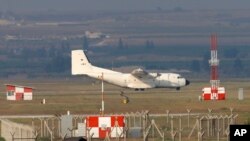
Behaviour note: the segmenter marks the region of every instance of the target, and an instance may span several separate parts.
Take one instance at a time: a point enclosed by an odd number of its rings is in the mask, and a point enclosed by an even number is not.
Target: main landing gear
[[[122,96],[123,97],[122,102],[124,104],[130,103],[129,102],[129,97],[123,94],[125,93],[122,91],[121,90],[120,96]]]
[[[146,89],[140,88],[135,88],[135,91],[144,91]]]

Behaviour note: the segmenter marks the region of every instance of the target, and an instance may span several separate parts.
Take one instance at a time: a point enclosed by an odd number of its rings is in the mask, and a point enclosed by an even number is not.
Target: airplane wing
[[[159,76],[159,74],[155,75],[157,76],[151,74],[144,70],[140,68],[136,69],[131,72],[132,75],[136,77],[141,79],[144,78],[151,78],[151,79],[155,78]]]

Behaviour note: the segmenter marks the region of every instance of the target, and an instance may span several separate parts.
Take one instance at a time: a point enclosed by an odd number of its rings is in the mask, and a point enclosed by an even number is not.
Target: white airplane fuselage
[[[130,73],[123,73],[107,69],[94,66],[90,64],[86,56],[82,50],[74,50],[76,51],[72,51],[72,74],[75,75],[86,75],[92,78],[93,78],[105,81],[111,84],[116,85],[121,87],[137,89],[159,88],[174,88],[178,89],[189,84],[189,81],[188,81],[179,74],[173,73],[149,73],[143,77],[139,77],[134,75]]]

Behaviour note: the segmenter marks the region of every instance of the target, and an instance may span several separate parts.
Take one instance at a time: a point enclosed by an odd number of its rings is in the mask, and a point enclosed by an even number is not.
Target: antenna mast
[[[218,80],[218,71],[219,61],[217,57],[218,56],[217,53],[217,36],[216,34],[212,34],[211,37],[211,60],[210,58],[209,62],[211,69],[210,79],[212,94],[214,91],[216,94],[219,86],[220,80]]]

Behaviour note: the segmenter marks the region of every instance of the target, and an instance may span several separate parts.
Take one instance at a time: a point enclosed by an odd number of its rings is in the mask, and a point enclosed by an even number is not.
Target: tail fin
[[[71,55],[72,72],[72,75],[87,74],[89,72],[91,72],[91,65],[88,59],[83,50],[72,50]]]

